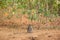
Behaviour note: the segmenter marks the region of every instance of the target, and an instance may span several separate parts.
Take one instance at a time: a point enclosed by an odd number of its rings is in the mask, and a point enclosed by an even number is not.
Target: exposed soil
[[[18,29],[9,28],[5,28],[1,27],[0,30],[0,40],[60,40],[60,30],[33,30],[33,32],[31,33],[27,33],[27,31],[26,30]]]
[[[47,18],[47,21],[46,18],[43,17],[40,18],[41,19],[40,22],[39,21],[32,21],[32,22],[29,20],[25,16],[22,16],[22,18],[17,18],[13,16],[11,19],[0,20],[0,40],[60,40],[60,17],[57,18],[52,18],[52,20],[49,21],[49,18]],[[26,28],[27,28],[28,24],[32,24],[33,27],[33,32],[32,33],[27,33],[27,29]],[[48,29],[49,27],[53,27],[53,29]],[[59,30],[54,28],[59,28]],[[45,26],[47,29],[44,29]],[[39,28],[41,28],[39,29]],[[48,27],[48,28],[47,28]],[[43,28],[43,29],[42,29]]]

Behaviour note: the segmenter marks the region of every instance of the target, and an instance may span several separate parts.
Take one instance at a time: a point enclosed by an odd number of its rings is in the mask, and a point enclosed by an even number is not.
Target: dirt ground
[[[60,30],[33,30],[33,32],[31,33],[27,33],[27,31],[26,30],[22,30],[18,28],[19,29],[8,28],[0,27],[0,40],[60,40]]]
[[[20,19],[18,19],[15,17],[8,20],[6,19],[6,20],[0,20],[0,40],[60,40],[60,30],[59,29],[60,29],[60,17],[59,18],[54,18],[54,19],[53,18],[50,21],[47,19],[47,22],[45,18],[42,17],[40,18],[41,19],[39,23],[33,21],[33,22],[28,21],[28,19],[25,18],[25,16]],[[36,28],[36,29],[33,29],[33,32],[32,33],[27,33],[26,26],[27,26],[27,24],[32,23],[33,24],[33,26],[36,26],[36,27],[33,28]],[[37,30],[37,27],[40,28],[40,27],[53,27],[56,28],[59,27],[59,29],[50,29],[48,30],[49,29],[45,30],[45,29],[39,29],[39,30]],[[5,27],[5,26],[9,26],[10,28]],[[20,28],[17,28],[17,27],[20,27]],[[2,26],[4,26],[3,28]],[[15,28],[16,25],[16,28]],[[22,21],[21,20],[22,20]],[[21,25],[20,25],[21,24]],[[23,24],[23,25],[22,25]],[[23,26],[23,27],[22,26]],[[55,26],[55,27],[54,26]],[[22,27],[22,28],[21,28]],[[25,28],[25,29],[24,29]]]

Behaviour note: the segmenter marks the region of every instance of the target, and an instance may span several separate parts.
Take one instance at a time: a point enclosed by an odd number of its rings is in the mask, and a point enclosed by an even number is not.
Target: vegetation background
[[[40,27],[57,27],[58,26],[59,28],[60,24],[60,0],[0,0],[0,25],[7,26],[8,26],[12,27],[10,26],[14,27],[12,26],[16,27],[15,26],[21,27],[19,26],[24,26],[24,27],[29,25],[30,24],[35,27],[39,28]]]

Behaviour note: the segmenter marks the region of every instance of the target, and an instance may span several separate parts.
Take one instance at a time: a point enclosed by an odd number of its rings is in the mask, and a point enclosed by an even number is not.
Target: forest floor
[[[15,28],[17,29],[10,28],[0,27],[0,40],[60,40],[60,30],[55,29],[51,30],[36,30],[36,29],[32,31],[34,32],[31,33],[27,33],[27,31],[23,29]]]

